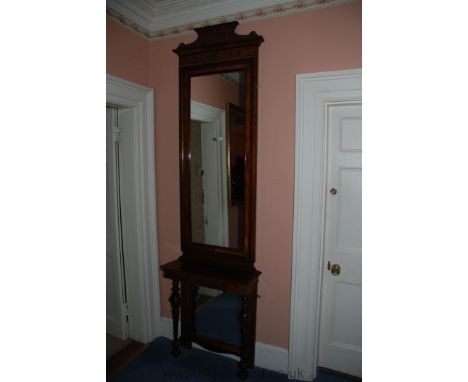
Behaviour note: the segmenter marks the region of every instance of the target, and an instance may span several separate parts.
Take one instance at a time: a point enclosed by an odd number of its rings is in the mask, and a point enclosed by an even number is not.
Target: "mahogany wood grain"
[[[254,368],[257,291],[258,280],[261,273],[255,267],[255,250],[257,141],[258,52],[263,39],[254,32],[242,36],[235,33],[238,22],[233,22],[196,29],[198,39],[190,44],[180,44],[174,51],[179,57],[179,139],[180,161],[180,214],[182,255],[179,259],[160,266],[164,277],[174,281],[170,299],[173,317],[173,356],[180,354],[179,344],[186,348],[191,348],[193,341],[209,350],[236,355],[240,357],[238,376],[244,380],[247,376],[247,368]],[[190,167],[191,127],[190,121],[191,77],[241,71],[245,80],[245,95],[241,106],[245,113],[244,194],[243,210],[241,214],[243,227],[240,248],[232,248],[193,243],[192,236]],[[195,326],[196,296],[199,286],[221,290],[242,295],[242,302],[239,317],[241,329],[241,345],[237,346],[217,339],[197,335]],[[178,334],[179,312],[179,304],[181,319],[181,338]],[[181,286],[181,297],[179,293],[179,282]]]
[[[179,137],[180,159],[180,211],[182,262],[198,265],[204,264],[209,267],[236,269],[245,272],[255,273],[255,240],[256,194],[257,132],[258,51],[259,47],[264,39],[253,32],[245,36],[235,34],[236,22],[202,28],[197,28],[198,39],[190,44],[181,44],[173,51],[179,55]],[[191,93],[191,77],[237,71],[244,71],[245,85],[245,105],[241,105],[245,111],[244,203],[243,218],[243,237],[239,248],[229,248],[192,242],[190,155],[191,139],[190,109]]]

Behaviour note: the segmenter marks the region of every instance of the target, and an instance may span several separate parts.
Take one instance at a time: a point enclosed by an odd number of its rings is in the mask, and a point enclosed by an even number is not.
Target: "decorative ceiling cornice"
[[[281,16],[310,11],[352,3],[358,2],[361,0],[296,0],[284,2],[274,5],[234,13],[218,17],[180,25],[158,30],[151,30],[144,27],[142,25],[131,20],[120,12],[107,6],[107,17],[116,21],[128,28],[136,32],[147,39],[152,40],[174,37],[178,35],[189,33],[195,28],[235,21],[242,23],[250,22],[262,19]]]
[[[220,77],[232,84],[232,85],[239,86],[240,82],[240,79],[239,72],[231,72],[229,73],[223,73],[219,74],[219,78]]]

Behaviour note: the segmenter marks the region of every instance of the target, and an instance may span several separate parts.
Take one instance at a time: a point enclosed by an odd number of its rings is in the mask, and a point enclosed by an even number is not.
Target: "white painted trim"
[[[287,375],[288,365],[288,350],[283,348],[267,344],[262,343],[257,341],[255,347],[255,365],[266,369],[282,373]]]
[[[133,295],[137,296],[138,301],[129,301],[130,332],[131,338],[146,343],[151,341],[160,335],[160,301],[159,286],[157,233],[156,220],[156,194],[155,171],[154,138],[154,111],[153,90],[131,82],[107,74],[106,81],[106,103],[126,108],[131,108],[135,110],[135,125],[132,130],[134,146],[134,179],[137,192],[135,196],[135,201],[137,221],[138,243],[138,255],[125,260],[134,262],[131,268],[137,270],[135,275],[128,275],[140,282],[126,286],[134,289]]]
[[[220,121],[225,121],[225,111],[222,109],[205,104],[194,101],[191,101],[191,119],[193,119],[204,122],[211,122],[209,123]]]
[[[206,287],[201,286],[199,289],[198,293],[201,294],[208,296],[215,297],[221,294],[223,292],[220,290],[214,289]]]
[[[196,23],[205,20],[214,20],[220,17],[241,12],[245,12],[274,6],[286,2],[283,0],[255,0],[255,3],[251,1],[225,0],[217,0],[205,1],[189,4],[185,1],[180,1],[168,0],[174,4],[164,9],[157,10],[151,15],[137,3],[121,4],[127,2],[124,0],[108,0],[108,6],[112,7],[133,21],[137,23],[146,29],[153,31],[157,31],[175,27],[182,25]]]
[[[113,246],[106,249],[106,288],[113,288],[113,293],[107,294],[110,297],[106,301],[106,333],[110,334],[124,341],[128,336],[127,308],[124,300],[125,291],[123,283],[124,277],[122,253],[122,245],[120,232],[122,232],[122,222],[119,214],[121,202],[120,181],[120,168],[119,157],[120,151],[116,143],[116,137],[120,145],[120,131],[117,126],[118,114],[116,110],[106,108],[106,180],[108,189],[107,202],[110,214],[107,216],[109,227],[113,231],[107,232],[108,238],[106,238],[107,245]],[[114,315],[107,310],[108,306],[114,305],[115,310]],[[112,270],[110,275],[108,272],[107,263],[110,259]]]
[[[358,2],[360,0],[329,0],[325,1],[315,0],[260,0],[250,1],[228,0],[216,0],[200,2],[189,4],[185,1],[168,0],[169,4],[162,4],[158,7],[150,7],[147,3],[128,0],[107,0],[107,16],[150,40],[173,37],[183,33],[190,33],[195,28],[235,21],[245,23],[270,18],[306,12]]]
[[[255,366],[261,367],[266,369],[283,373],[287,373],[288,367],[288,350],[286,349],[266,344],[260,342],[256,342],[255,351]],[[161,335],[172,340],[172,319],[161,317],[161,321],[160,326],[162,330],[162,334]],[[215,353],[235,360],[239,360],[239,357],[229,354]],[[209,351],[197,344],[193,343],[193,348]],[[183,347],[181,351],[184,351]]]
[[[296,75],[296,136],[294,213],[293,258],[289,354],[288,372],[290,378],[313,380],[316,374],[318,337],[320,310],[320,293],[323,265],[322,247],[323,233],[326,148],[326,108],[332,104],[361,100],[361,70],[346,70],[341,71]],[[299,369],[302,377],[296,374]]]

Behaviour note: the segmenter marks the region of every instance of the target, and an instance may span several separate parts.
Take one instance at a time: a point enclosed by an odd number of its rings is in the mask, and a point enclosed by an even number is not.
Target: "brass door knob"
[[[331,274],[335,276],[339,275],[341,271],[341,266],[338,264],[333,264],[331,267]]]
[[[335,188],[331,188],[330,191],[330,192],[332,195],[336,195],[337,191]]]

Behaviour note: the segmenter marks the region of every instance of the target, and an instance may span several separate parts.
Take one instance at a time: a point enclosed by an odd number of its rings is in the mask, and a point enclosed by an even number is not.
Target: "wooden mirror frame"
[[[257,98],[258,76],[258,52],[260,44],[265,40],[252,31],[249,35],[238,35],[234,32],[239,22],[233,22],[195,29],[198,36],[197,40],[189,44],[181,43],[174,51],[179,57],[179,136],[180,158],[180,210],[182,255],[180,259],[183,265],[189,265],[194,267],[244,271],[248,273],[258,273],[254,267],[255,257],[256,186],[257,134]],[[245,114],[246,118],[245,139],[244,205],[244,230],[242,248],[230,248],[192,242],[191,215],[190,154],[191,134],[190,124],[191,78],[197,76],[224,73],[235,71],[245,71]]]

